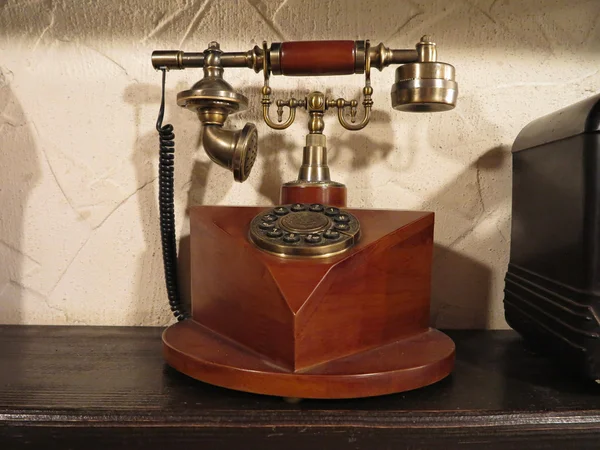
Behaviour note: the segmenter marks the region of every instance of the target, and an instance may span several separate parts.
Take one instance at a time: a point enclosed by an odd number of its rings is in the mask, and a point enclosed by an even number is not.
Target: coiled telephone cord
[[[165,282],[170,308],[176,318],[180,321],[189,317],[181,302],[179,294],[177,272],[177,255],[175,221],[174,202],[174,164],[175,150],[173,126],[169,124],[163,125],[165,106],[166,69],[162,69],[162,90],[161,103],[156,125],[159,136],[160,147],[159,154],[159,208],[161,236]]]

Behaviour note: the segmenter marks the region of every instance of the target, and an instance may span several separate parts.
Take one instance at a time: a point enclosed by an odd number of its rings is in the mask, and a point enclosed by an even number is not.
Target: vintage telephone
[[[414,49],[393,49],[363,41],[314,41],[274,43],[243,52],[223,52],[215,41],[203,52],[156,51],[151,55],[154,68],[162,70],[162,100],[157,125],[160,136],[160,214],[166,284],[171,308],[179,321],[163,333],[164,353],[167,363],[187,375],[209,383],[238,390],[294,398],[344,398],[373,396],[417,388],[439,381],[452,371],[455,345],[446,335],[429,327],[430,290],[434,216],[429,212],[346,209],[346,186],[330,180],[323,115],[334,108],[341,126],[349,130],[362,130],[369,122],[373,104],[370,69],[398,65],[391,93],[392,107],[403,112],[433,112],[450,110],[455,106],[458,92],[453,66],[437,61],[436,44],[425,35]],[[273,129],[284,130],[295,121],[297,108],[308,110],[308,130],[298,179],[282,185],[280,206],[268,207],[195,206],[190,209],[190,241],[192,309],[188,314],[180,303],[177,286],[176,247],[173,203],[174,135],[172,125],[163,125],[166,70],[203,67],[204,77],[190,89],[177,94],[178,105],[195,111],[203,127],[202,145],[212,161],[232,171],[236,182],[247,180],[257,156],[258,137],[255,125],[248,122],[240,131],[223,128],[228,116],[248,107],[248,100],[222,78],[225,67],[244,67],[263,72],[262,103],[264,121]],[[346,75],[365,73],[362,120],[356,122],[358,102],[341,98],[333,99],[315,91],[300,99],[276,100],[278,121],[271,119],[272,92],[269,76]],[[284,107],[289,111],[284,122]]]

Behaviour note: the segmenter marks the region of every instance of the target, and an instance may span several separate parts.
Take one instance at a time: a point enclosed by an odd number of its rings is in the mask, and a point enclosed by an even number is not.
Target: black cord
[[[173,126],[170,124],[162,125],[165,108],[166,69],[162,69],[162,90],[161,103],[156,125],[159,136],[160,147],[159,154],[159,206],[161,237],[165,280],[167,293],[171,310],[176,318],[180,321],[189,317],[180,300],[177,275],[177,255],[174,205],[174,162],[175,150]]]

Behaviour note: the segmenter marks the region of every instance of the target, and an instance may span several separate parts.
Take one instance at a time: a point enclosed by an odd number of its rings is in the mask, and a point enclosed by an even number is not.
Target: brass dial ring
[[[312,257],[325,257],[342,252],[352,247],[358,240],[360,233],[360,225],[358,219],[348,212],[338,208],[314,203],[310,204],[298,203],[278,206],[257,215],[250,223],[249,240],[261,249],[279,256]]]

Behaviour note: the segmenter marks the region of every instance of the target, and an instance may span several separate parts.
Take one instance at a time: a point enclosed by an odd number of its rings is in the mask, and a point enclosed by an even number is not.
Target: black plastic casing
[[[536,120],[525,127],[516,138],[512,151],[513,161],[513,193],[510,262],[505,280],[505,317],[510,326],[588,378],[600,379],[600,94]]]

